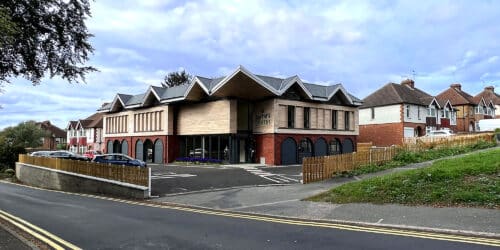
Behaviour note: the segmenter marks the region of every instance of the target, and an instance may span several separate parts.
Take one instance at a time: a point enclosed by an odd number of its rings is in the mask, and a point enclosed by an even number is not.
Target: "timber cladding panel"
[[[210,102],[188,105],[180,107],[177,118],[177,129],[178,135],[214,134],[219,134],[236,133],[237,123],[237,106],[235,100],[222,100]]]

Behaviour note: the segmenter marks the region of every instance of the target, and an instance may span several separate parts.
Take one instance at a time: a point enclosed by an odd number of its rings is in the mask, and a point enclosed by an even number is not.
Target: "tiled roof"
[[[45,121],[43,122],[37,122],[36,124],[40,126],[41,129],[47,131],[52,135],[57,138],[65,138],[66,136],[66,132],[58,127],[54,125],[51,124],[50,121]]]
[[[479,93],[473,98],[475,103],[479,103],[482,97],[486,101],[487,105],[491,100],[495,105],[500,105],[500,95],[494,92],[494,87],[486,87],[483,91]]]
[[[472,105],[476,104],[476,103],[471,95],[461,90],[461,87],[451,87],[437,95],[437,99],[440,100],[450,100],[450,101],[453,106],[460,105]]]
[[[405,103],[409,104],[424,105],[429,105],[433,98],[432,96],[421,90],[417,88],[411,88],[405,85],[393,83],[388,83],[381,88],[376,91],[363,99],[363,104],[360,108],[366,108],[371,107]]]
[[[149,91],[154,91],[160,102],[165,103],[181,100],[187,96],[193,85],[198,84],[210,95],[218,90],[222,85],[227,83],[234,76],[239,73],[246,74],[278,97],[294,84],[299,84],[301,87],[312,100],[325,101],[338,91],[340,91],[352,102],[351,105],[358,106],[362,103],[360,99],[355,97],[344,89],[341,84],[327,86],[302,82],[297,76],[285,78],[281,78],[269,76],[255,75],[241,66],[229,76],[224,77],[210,78],[197,76],[188,84],[181,85],[168,88],[155,86],[151,86],[148,92],[137,95],[130,95],[118,94],[115,98],[118,98],[124,102],[124,108],[129,108],[136,107],[143,104],[145,95],[150,93]],[[109,111],[114,108],[111,103],[100,108],[99,111]]]

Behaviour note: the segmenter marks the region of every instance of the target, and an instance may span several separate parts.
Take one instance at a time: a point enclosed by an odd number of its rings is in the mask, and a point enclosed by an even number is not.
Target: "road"
[[[298,220],[211,210],[180,207],[169,205],[158,206],[141,202],[130,202],[122,200],[100,198],[88,195],[78,195],[37,189],[0,182],[0,211],[24,220],[49,232],[60,238],[59,244],[67,248],[69,243],[84,249],[114,249],[118,248],[129,249],[455,249],[495,249],[485,244],[500,246],[500,241],[496,240],[474,239],[469,237],[446,235],[344,225],[325,222],[321,223],[303,220]],[[470,243],[479,241],[483,244]],[[444,238],[449,240],[435,240]]]

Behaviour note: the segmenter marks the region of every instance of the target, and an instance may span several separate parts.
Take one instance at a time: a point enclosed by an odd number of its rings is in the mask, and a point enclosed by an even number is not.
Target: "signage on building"
[[[271,123],[271,117],[270,113],[264,113],[264,111],[260,112],[262,113],[257,113],[255,116],[255,122],[257,126],[263,126],[270,125]]]

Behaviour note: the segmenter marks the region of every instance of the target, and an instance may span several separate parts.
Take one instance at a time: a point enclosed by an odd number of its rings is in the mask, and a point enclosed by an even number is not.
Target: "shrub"
[[[15,168],[15,163],[18,159],[18,155],[21,154],[25,154],[26,150],[22,147],[16,146],[11,146],[5,143],[1,143],[3,144],[0,144],[0,170],[10,168],[12,169]]]
[[[14,176],[15,174],[15,170],[11,168],[9,168],[5,170],[4,173],[9,174],[7,175]]]

